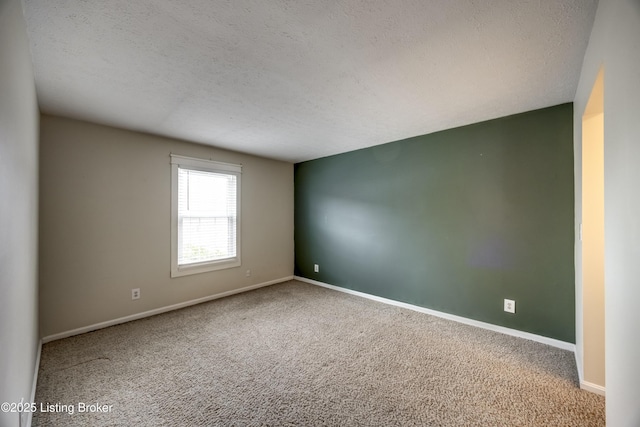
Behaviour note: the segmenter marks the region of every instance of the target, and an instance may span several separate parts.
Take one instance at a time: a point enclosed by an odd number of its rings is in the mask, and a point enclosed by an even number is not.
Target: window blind
[[[237,233],[237,175],[190,169],[178,166],[178,265],[181,266],[227,259],[236,257],[237,245],[236,239]]]

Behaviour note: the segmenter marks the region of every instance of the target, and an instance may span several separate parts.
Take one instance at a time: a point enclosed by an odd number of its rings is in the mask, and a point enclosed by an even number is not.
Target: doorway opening
[[[581,226],[582,256],[583,360],[584,385],[592,391],[604,394],[605,380],[605,317],[604,234],[604,70],[600,69],[582,118],[582,222]]]

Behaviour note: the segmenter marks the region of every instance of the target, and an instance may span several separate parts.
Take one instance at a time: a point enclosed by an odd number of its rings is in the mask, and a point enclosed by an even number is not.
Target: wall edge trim
[[[415,311],[454,321],[460,323],[485,329],[520,338],[526,339],[548,345],[575,353],[576,348],[574,344],[547,337],[492,324],[463,317],[398,301],[377,296],[333,285],[299,276],[294,276],[294,279],[300,281],[357,296]]]
[[[249,291],[279,283],[285,282],[293,279],[295,276],[286,276],[277,279],[224,292],[203,297],[142,312],[106,321],[93,324],[67,331],[50,335],[42,338],[42,344],[57,340],[97,330],[116,325],[180,309],[232,295]]]
[[[577,349],[576,350],[574,354],[575,356],[575,361],[578,375],[579,383],[582,384],[584,380],[583,377],[583,368],[582,364],[579,359]]]
[[[37,347],[33,377],[32,381],[32,385],[29,403],[35,403],[35,398],[37,386],[37,382],[39,373],[39,368],[42,348],[43,342],[41,338],[38,342]],[[31,427],[32,423],[33,416],[33,412],[29,412],[27,418],[25,426]]]
[[[575,359],[580,387],[582,389],[599,395],[606,396],[606,392],[605,387],[584,380],[583,367],[579,360],[577,350],[575,353]]]

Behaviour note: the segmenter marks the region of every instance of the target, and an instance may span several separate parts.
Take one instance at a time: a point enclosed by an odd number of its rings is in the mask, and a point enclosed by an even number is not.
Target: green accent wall
[[[574,251],[573,107],[570,103],[305,162],[295,164],[295,273],[300,276],[382,297],[573,343],[575,339]],[[504,313],[503,298],[516,300],[516,314]],[[314,273],[314,264],[319,264],[320,272]]]

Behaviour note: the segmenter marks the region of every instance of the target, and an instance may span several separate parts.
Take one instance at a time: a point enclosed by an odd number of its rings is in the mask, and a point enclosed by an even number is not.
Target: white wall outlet
[[[140,289],[138,288],[136,288],[131,290],[131,296],[132,300],[135,300],[140,298]]]
[[[251,270],[249,269],[245,271],[247,272],[245,273],[246,277],[250,277],[251,275]]]
[[[507,312],[511,313],[515,313],[516,305],[515,301],[513,300],[508,299],[504,299],[504,311]]]
[[[314,264],[314,272],[318,273],[319,271],[319,266],[318,264]]]

